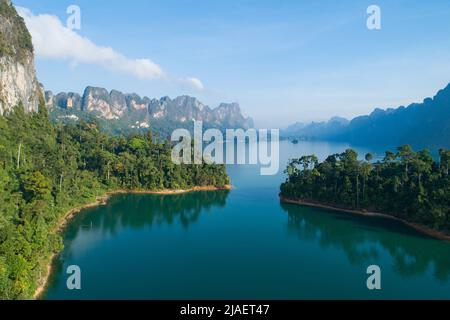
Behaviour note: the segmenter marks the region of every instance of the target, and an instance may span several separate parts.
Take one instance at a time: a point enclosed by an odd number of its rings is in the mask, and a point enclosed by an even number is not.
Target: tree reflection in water
[[[220,191],[196,192],[183,194],[165,195],[138,195],[130,194],[113,196],[108,202],[107,205],[85,210],[74,218],[65,233],[65,241],[68,242],[76,238],[78,233],[84,229],[100,230],[112,234],[116,234],[120,229],[127,228],[139,229],[149,226],[166,224],[171,225],[177,221],[185,228],[188,228],[190,224],[197,222],[201,213],[209,212],[214,207],[225,207],[229,190],[218,190]]]
[[[346,254],[351,264],[360,265],[368,265],[380,260],[384,250],[392,259],[394,272],[406,277],[416,276],[432,270],[434,277],[443,282],[448,281],[450,272],[450,243],[444,241],[436,240],[421,234],[400,222],[381,218],[366,217],[295,205],[282,203],[282,209],[288,213],[288,231],[298,236],[301,240],[317,242],[323,248],[331,247],[342,249]],[[331,223],[329,218],[334,219]]]

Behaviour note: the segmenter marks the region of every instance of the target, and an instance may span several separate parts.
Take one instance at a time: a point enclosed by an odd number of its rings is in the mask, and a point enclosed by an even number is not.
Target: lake
[[[58,259],[45,298],[50,299],[432,299],[450,299],[450,243],[441,241],[422,235],[398,222],[376,218],[361,217],[324,210],[280,203],[278,196],[280,184],[285,178],[282,172],[289,158],[315,153],[321,160],[330,154],[344,151],[349,146],[345,144],[314,142],[301,142],[296,145],[282,141],[280,146],[282,162],[277,176],[260,176],[258,166],[229,166],[228,171],[235,189],[230,191],[199,192],[179,195],[120,195],[112,197],[106,206],[84,210],[70,222],[64,234],[65,248]],[[380,265],[382,290],[372,292],[366,288],[367,269],[370,265]],[[81,290],[68,291],[66,268],[75,264],[81,268]],[[382,157],[381,151],[355,147],[363,155],[370,150]]]

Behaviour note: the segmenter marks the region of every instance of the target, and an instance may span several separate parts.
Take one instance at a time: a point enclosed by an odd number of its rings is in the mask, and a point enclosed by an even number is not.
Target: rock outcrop
[[[151,122],[165,121],[169,121],[173,123],[187,123],[193,120],[202,121],[210,127],[225,128],[243,128],[245,129],[253,127],[253,120],[242,115],[239,104],[235,103],[228,104],[223,103],[218,107],[213,109],[201,102],[196,98],[188,96],[182,96],[172,99],[168,97],[164,97],[160,99],[151,99],[147,97],[142,98],[136,94],[124,94],[113,89],[110,93],[105,88],[87,87],[84,92],[83,96],[73,93],[60,93],[55,96],[52,92],[48,91],[45,94],[47,107],[51,110],[57,108],[64,109],[68,111],[78,111],[91,114],[106,120],[121,120],[129,129],[137,126],[147,128]]]
[[[23,20],[17,13],[10,0],[0,0],[0,114],[7,112],[21,103],[27,112],[37,111],[42,94],[42,90],[37,80],[35,70],[33,48],[30,35]]]

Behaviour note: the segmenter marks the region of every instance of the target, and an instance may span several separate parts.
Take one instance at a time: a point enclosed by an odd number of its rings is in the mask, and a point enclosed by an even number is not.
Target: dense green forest
[[[97,197],[108,191],[119,189],[184,189],[196,186],[213,186],[222,187],[230,182],[223,165],[174,165],[170,158],[171,147],[169,143],[157,142],[150,132],[140,135],[136,134],[128,136],[110,136],[101,131],[95,122],[81,122],[70,125],[54,125],[49,121],[47,109],[41,105],[38,113],[26,114],[21,105],[0,119],[0,299],[24,299],[31,298],[37,286],[38,280],[45,271],[51,254],[62,249],[62,240],[57,231],[59,224],[69,209],[91,202]]]
[[[364,161],[359,161],[357,152],[350,149],[341,154],[335,154],[328,157],[324,162],[320,163],[316,156],[304,156],[299,159],[291,160],[286,171],[288,177],[286,182],[281,185],[281,196],[285,198],[323,204],[346,209],[353,209],[373,211],[386,213],[411,222],[420,223],[439,230],[448,231],[450,226],[449,218],[450,214],[450,178],[449,174],[450,156],[450,151],[440,150],[439,155],[439,161],[435,161],[427,150],[416,152],[408,145],[404,145],[395,152],[387,151],[383,160],[373,163],[373,154],[367,154]]]

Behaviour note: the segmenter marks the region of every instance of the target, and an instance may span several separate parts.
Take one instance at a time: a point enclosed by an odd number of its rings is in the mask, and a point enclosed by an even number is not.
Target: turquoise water
[[[282,164],[279,176],[260,176],[257,166],[229,166],[228,171],[236,188],[232,191],[200,192],[181,195],[121,195],[113,197],[108,205],[83,211],[70,223],[64,235],[65,248],[58,260],[45,299],[339,299],[365,299],[450,298],[450,244],[421,235],[397,222],[342,214],[325,210],[282,204],[278,198],[278,186],[284,179],[282,171],[288,158],[314,153],[321,158],[346,149],[349,145],[312,142],[302,142],[296,146],[285,141],[281,145]],[[366,268],[371,265],[380,265],[382,291],[369,291],[366,286]],[[81,269],[81,290],[69,291],[66,285],[67,275],[65,271],[69,265],[78,265]],[[360,152],[377,151],[358,148]]]

